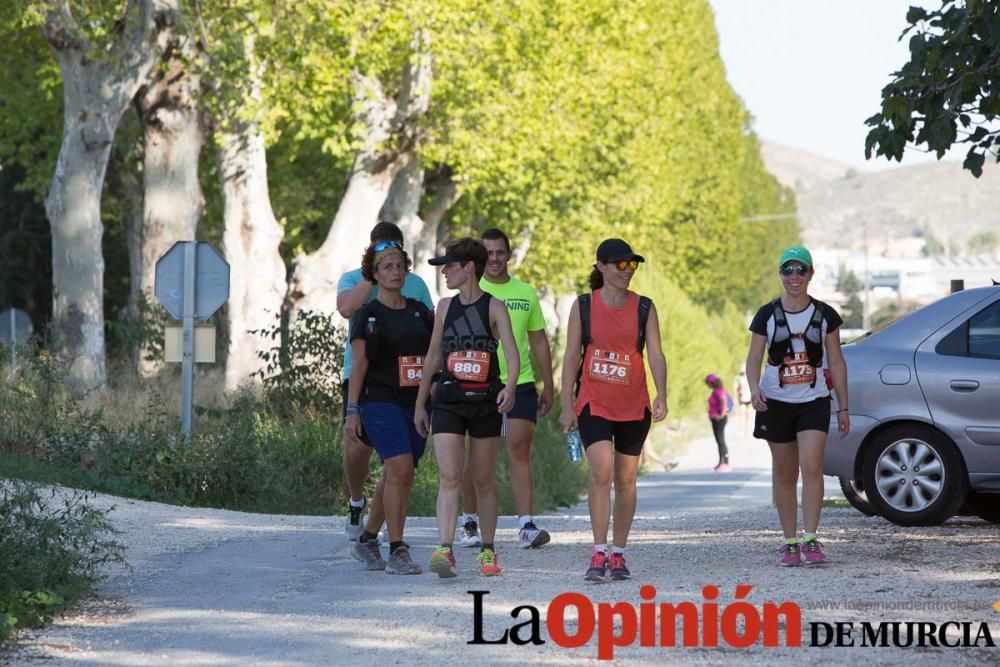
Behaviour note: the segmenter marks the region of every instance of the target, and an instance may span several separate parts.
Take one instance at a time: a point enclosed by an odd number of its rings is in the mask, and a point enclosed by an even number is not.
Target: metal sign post
[[[181,402],[182,434],[186,437],[190,436],[191,430],[193,403],[194,355],[194,341],[195,286],[196,266],[196,241],[185,242],[184,253],[184,273],[182,330],[182,363],[181,386]]]
[[[182,432],[185,437],[190,436],[192,424],[194,371],[195,355],[195,321],[209,318],[225,303],[229,294],[230,266],[209,243],[192,241],[176,242],[157,262],[155,270],[154,294],[172,317],[182,321],[181,364],[181,410]]]

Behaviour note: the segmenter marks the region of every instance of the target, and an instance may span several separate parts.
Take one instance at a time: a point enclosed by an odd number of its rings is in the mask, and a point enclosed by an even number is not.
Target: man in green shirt
[[[549,532],[536,528],[532,518],[533,483],[530,465],[530,450],[538,416],[544,416],[552,407],[554,394],[550,348],[538,298],[533,286],[510,277],[507,267],[511,256],[509,239],[500,229],[490,229],[482,234],[481,239],[490,256],[479,287],[504,302],[509,313],[521,363],[514,408],[505,416],[505,445],[513,497],[519,521],[519,545],[523,548],[540,547],[550,540]],[[465,474],[463,482],[463,515],[460,519],[461,528],[460,543],[464,546],[475,546],[480,543],[475,493],[471,474]],[[543,384],[541,396],[537,391],[531,362],[532,357]],[[501,349],[498,355],[502,382],[507,382],[506,363]]]

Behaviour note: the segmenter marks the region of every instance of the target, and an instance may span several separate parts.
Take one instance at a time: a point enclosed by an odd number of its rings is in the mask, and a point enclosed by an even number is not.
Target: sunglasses
[[[787,266],[781,267],[780,271],[783,276],[791,276],[794,272],[803,277],[806,276],[809,270],[807,267],[799,265],[801,266]]]
[[[388,240],[386,241],[382,241],[376,244],[373,249],[375,253],[381,252],[388,248],[392,247],[393,248],[402,249],[402,244],[397,241],[393,240]]]
[[[634,259],[632,260],[619,260],[612,262],[619,271],[625,271],[627,268],[634,271],[638,269],[640,262]]]

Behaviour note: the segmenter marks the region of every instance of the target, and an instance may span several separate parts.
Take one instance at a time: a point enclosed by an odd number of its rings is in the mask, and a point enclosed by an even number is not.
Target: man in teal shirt
[[[521,364],[514,407],[505,417],[505,444],[513,498],[519,521],[519,547],[530,548],[542,546],[550,540],[549,532],[537,528],[533,521],[533,482],[530,464],[530,450],[538,416],[547,415],[553,404],[553,380],[550,348],[538,298],[533,286],[510,277],[507,267],[511,256],[509,239],[500,229],[490,229],[482,234],[481,239],[489,254],[489,259],[479,287],[505,303],[510,317]],[[460,543],[464,546],[475,546],[480,543],[475,493],[471,475],[465,474],[463,481],[463,515],[460,519],[461,526]],[[543,384],[541,396],[537,392],[531,361],[532,357]],[[499,356],[502,382],[507,383],[506,363],[501,349]]]
[[[345,533],[352,541],[357,540],[363,530],[368,502],[364,495],[364,484],[369,472],[370,459],[373,449],[365,440],[363,432],[360,440],[345,429],[344,444],[344,470],[350,496],[349,511],[345,525]],[[377,298],[379,288],[363,278],[361,268],[342,274],[337,287],[337,311],[348,321],[361,307]],[[426,284],[418,275],[408,271],[401,293],[404,297],[417,299],[433,310],[434,304]],[[390,222],[381,221],[371,230],[370,243],[393,242],[403,245],[403,235],[398,226]],[[352,360],[351,347],[348,343],[345,347],[342,375],[342,404],[346,410],[348,385]],[[381,482],[372,499],[371,511],[377,520],[383,513],[381,499]]]

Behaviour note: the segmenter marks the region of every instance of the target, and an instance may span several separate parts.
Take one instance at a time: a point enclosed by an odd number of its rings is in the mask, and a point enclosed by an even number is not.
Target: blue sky
[[[721,52],[728,79],[754,117],[754,127],[760,137],[869,170],[883,169],[898,163],[864,161],[864,142],[867,132],[864,120],[880,109],[880,89],[889,82],[889,75],[907,61],[907,45],[898,41],[909,5],[940,6],[937,2],[921,0],[709,0],[715,12]],[[901,166],[935,159],[930,155],[908,149]]]

